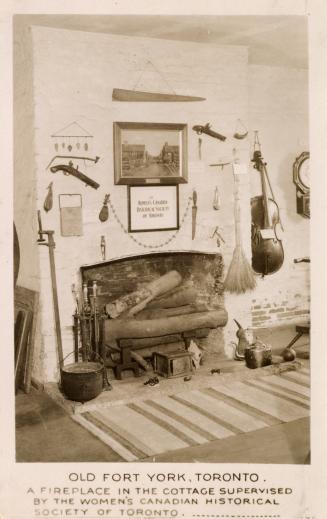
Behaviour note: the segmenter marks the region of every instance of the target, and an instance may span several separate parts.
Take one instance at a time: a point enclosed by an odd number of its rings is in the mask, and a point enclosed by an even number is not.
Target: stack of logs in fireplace
[[[198,294],[191,281],[183,283],[181,275],[177,271],[173,270],[129,294],[125,295],[106,305],[106,312],[110,318],[103,321],[102,343],[104,347],[103,354],[105,355],[106,348],[121,355],[119,363],[121,368],[133,358],[145,370],[148,366],[145,359],[150,358],[155,351],[162,351],[162,346],[167,352],[167,345],[179,343],[182,348],[188,348],[191,339],[207,337],[211,329],[226,325],[227,319],[227,314],[224,308],[209,309],[206,304],[197,302]]]
[[[190,280],[182,284],[182,276],[174,269],[165,274],[106,304],[104,309],[99,310],[97,306],[96,291],[96,281],[92,282],[92,289],[88,297],[87,284],[83,286],[84,301],[82,309],[75,314],[75,352],[78,351],[79,340],[81,340],[83,360],[91,360],[99,353],[107,366],[115,367],[118,372],[132,365],[137,373],[136,364],[146,370],[151,367],[146,360],[156,351],[168,350],[167,345],[176,348],[176,343],[179,343],[179,348],[188,348],[191,339],[207,337],[211,329],[226,325],[227,319],[227,314],[224,308],[209,309],[206,304],[197,301],[197,291]]]

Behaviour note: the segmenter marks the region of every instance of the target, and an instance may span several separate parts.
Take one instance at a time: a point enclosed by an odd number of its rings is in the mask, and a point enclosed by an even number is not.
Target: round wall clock
[[[296,159],[293,165],[293,181],[296,186],[296,195],[297,213],[305,217],[310,218],[310,156],[309,152],[302,152]]]
[[[296,158],[293,167],[293,180],[297,187],[304,193],[309,193],[310,189],[310,156],[309,152],[302,152],[300,156]]]

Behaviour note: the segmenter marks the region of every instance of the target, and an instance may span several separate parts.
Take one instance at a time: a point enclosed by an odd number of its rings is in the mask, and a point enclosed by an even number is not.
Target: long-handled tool
[[[92,292],[91,305],[93,316],[93,348],[97,356],[98,355],[99,355],[99,322],[98,317],[99,319],[99,315],[97,304],[97,282],[93,280],[92,285]]]
[[[90,345],[91,339],[90,335],[91,331],[91,311],[88,300],[88,288],[87,283],[83,283],[83,304],[81,316],[81,321],[82,343],[82,357],[83,361],[89,360],[90,350]]]
[[[49,253],[50,269],[52,287],[53,305],[54,309],[55,325],[56,336],[58,357],[59,363],[59,367],[61,370],[63,363],[63,355],[62,342],[58,298],[56,276],[55,263],[54,252],[55,244],[53,236],[55,231],[51,230],[43,230],[42,228],[41,215],[38,209],[38,222],[39,228],[38,233],[39,237],[37,241],[39,245],[43,245],[48,246]],[[44,239],[44,235],[47,235],[48,240]]]
[[[72,293],[74,297],[76,305],[74,314],[73,315],[73,319],[74,323],[73,327],[74,333],[74,354],[75,362],[78,362],[79,358],[79,333],[80,329],[79,324],[80,316],[79,301],[77,292],[74,284],[73,283],[72,288]]]

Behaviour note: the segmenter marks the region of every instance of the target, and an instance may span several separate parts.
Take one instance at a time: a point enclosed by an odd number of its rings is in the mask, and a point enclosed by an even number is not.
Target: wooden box
[[[165,353],[154,352],[154,372],[167,378],[173,378],[187,375],[192,373],[192,355],[187,351],[178,350],[180,351],[177,351]]]

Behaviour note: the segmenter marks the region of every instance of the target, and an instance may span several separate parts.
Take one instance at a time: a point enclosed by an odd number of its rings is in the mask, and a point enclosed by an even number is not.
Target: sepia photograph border
[[[151,7],[157,14],[194,12],[210,14],[303,15],[308,16],[310,29],[310,147],[312,170],[316,172],[313,179],[312,200],[312,233],[311,237],[312,269],[311,285],[313,320],[312,340],[314,347],[312,362],[312,372],[314,376],[312,391],[312,449],[310,465],[233,464],[203,463],[194,458],[196,472],[211,475],[216,471],[239,470],[247,474],[257,470],[261,480],[267,478],[267,484],[292,487],[294,491],[293,498],[275,508],[274,515],[286,519],[324,519],[326,514],[327,448],[326,440],[327,424],[326,360],[327,362],[325,315],[326,259],[327,248],[322,240],[321,225],[325,211],[325,195],[327,187],[327,177],[322,174],[324,167],[325,131],[327,127],[327,114],[324,103],[327,86],[324,56],[327,50],[327,34],[326,30],[327,4],[321,0],[286,0],[281,3],[270,0],[252,0],[227,4],[222,0],[214,0],[199,7],[194,1],[177,4],[169,0],[164,4],[155,1]],[[86,482],[93,478],[100,483],[106,470],[112,470],[112,465],[103,463],[18,463],[14,461],[15,441],[13,432],[14,428],[14,357],[13,348],[5,347],[0,380],[1,396],[0,414],[2,426],[1,440],[3,448],[0,473],[0,515],[6,519],[19,516],[29,517],[34,488],[55,485],[59,488],[73,488],[71,474],[79,477]],[[2,102],[1,110],[5,128],[0,145],[3,153],[3,190],[0,201],[0,209],[2,228],[0,235],[1,250],[5,251],[1,258],[0,272],[3,298],[1,321],[1,338],[4,345],[13,345],[12,242],[12,190],[11,186],[13,173],[12,146],[11,60],[12,41],[11,34],[12,14],[16,12],[25,13],[37,12],[57,14],[69,14],[73,11],[71,3],[52,5],[46,0],[42,2],[31,0],[30,5],[20,4],[15,0],[5,0],[1,10],[3,44],[0,49],[3,72],[1,84]],[[117,10],[126,14],[126,7],[112,1],[90,3],[86,0],[80,7],[81,13],[117,14]],[[151,470],[152,463],[131,463],[128,469],[125,463],[117,463],[117,475],[123,475],[123,471],[137,472],[135,476],[140,476],[135,486],[143,488],[144,481],[141,477]],[[182,470],[192,478],[194,472],[190,464],[176,463],[156,465],[164,473],[169,471],[177,477]],[[250,517],[251,507],[246,505],[235,508],[229,507],[221,513]],[[134,14],[149,12],[149,6],[142,0],[138,0],[138,4],[129,9]],[[264,504],[259,511],[267,517],[271,510]],[[206,507],[197,507],[198,516],[207,512]],[[182,506],[177,506],[177,511],[182,510]]]

